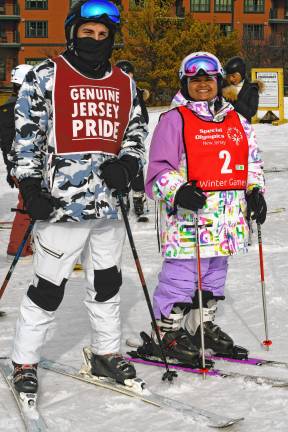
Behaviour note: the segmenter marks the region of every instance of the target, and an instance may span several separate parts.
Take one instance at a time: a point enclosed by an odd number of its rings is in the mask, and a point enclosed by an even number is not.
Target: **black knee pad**
[[[120,287],[122,284],[122,274],[120,270],[119,272],[116,265],[112,267],[107,269],[101,270],[94,270],[94,286],[96,293],[95,300],[99,302],[104,302],[110,299],[116,295],[119,291]]]
[[[67,279],[63,279],[63,280],[60,286],[55,285],[52,283],[40,277],[37,286],[30,285],[27,293],[28,297],[38,306],[47,311],[55,311],[59,306],[62,301],[64,296],[64,292]]]

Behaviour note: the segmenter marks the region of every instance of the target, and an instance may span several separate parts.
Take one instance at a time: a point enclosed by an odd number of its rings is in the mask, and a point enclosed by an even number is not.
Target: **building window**
[[[0,0],[0,12],[1,16],[3,14],[5,14],[5,2],[4,0]]]
[[[244,3],[244,12],[247,13],[264,13],[265,11],[265,0],[245,0]]]
[[[232,10],[232,0],[215,0],[215,6],[214,4],[215,12],[231,12]]]
[[[245,24],[244,27],[244,39],[253,40],[263,40],[264,38],[264,25],[262,24]]]
[[[232,25],[230,24],[224,23],[226,24],[220,24],[220,30],[223,35],[227,36],[232,30]]]
[[[190,7],[192,12],[210,12],[210,0],[190,0]]]
[[[0,81],[5,81],[6,77],[6,65],[4,60],[0,59]]]
[[[29,65],[34,66],[40,63],[46,59],[47,58],[25,58],[25,63]]]
[[[287,19],[288,17],[288,0],[285,0],[284,7],[284,18]]]
[[[25,4],[25,8],[28,9],[48,9],[48,0],[26,0]]]
[[[26,21],[25,24],[25,37],[30,38],[47,38],[48,36],[48,21]]]

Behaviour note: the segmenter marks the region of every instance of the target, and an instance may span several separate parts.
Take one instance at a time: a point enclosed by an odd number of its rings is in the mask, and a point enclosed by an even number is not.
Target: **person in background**
[[[132,182],[131,185],[133,201],[134,211],[139,221],[146,221],[147,217],[143,217],[144,211],[144,206],[147,201],[145,192],[144,181],[144,173],[142,169],[137,176]],[[136,86],[137,93],[143,116],[148,126],[149,120],[149,116],[145,102],[149,99],[149,91],[146,89],[142,89]],[[116,64],[117,68],[118,67],[134,79],[135,69],[133,65],[130,61],[126,60],[119,60]]]
[[[241,57],[235,56],[228,60],[224,68],[226,78],[226,82],[222,92],[225,99],[231,103],[236,111],[246,118],[250,124],[253,116],[257,113],[259,102],[259,94],[264,90],[264,84],[259,80],[251,82],[248,79],[246,75],[246,65],[244,61]]]
[[[15,119],[14,110],[19,90],[26,75],[32,68],[32,65],[20,64],[11,70],[11,82],[13,85],[13,91],[11,97],[0,108],[0,145],[7,171],[7,181],[11,188],[18,187],[14,177],[11,174],[11,169],[13,166],[8,157],[10,152],[15,135]],[[23,239],[23,237],[31,221],[29,215],[21,212],[24,208],[23,200],[21,192],[19,191],[17,209],[12,226],[10,237],[7,250],[7,257],[8,261],[12,261],[14,258]],[[20,260],[30,259],[33,254],[31,243],[31,238],[29,238],[24,247],[20,257]]]

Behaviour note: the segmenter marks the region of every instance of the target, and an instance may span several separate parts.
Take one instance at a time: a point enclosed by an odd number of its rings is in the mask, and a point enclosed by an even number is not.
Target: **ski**
[[[286,211],[286,208],[284,207],[279,207],[281,208],[277,208],[271,209],[271,210],[266,213],[268,214],[272,214],[284,212]]]
[[[218,355],[207,355],[206,357],[207,359],[215,361],[220,360],[227,362],[249,365],[254,366],[264,366],[280,368],[287,368],[288,370],[288,362],[286,362],[275,360],[269,360],[261,358],[257,358],[251,357],[240,359]],[[142,345],[140,341],[133,340],[131,339],[127,339],[126,341],[126,345],[133,348],[137,348],[141,346]]]
[[[0,224],[0,230],[11,230],[12,226],[12,223],[14,222],[6,221],[1,221]]]
[[[51,360],[44,359],[40,362],[39,366],[43,368],[59,374],[91,384],[95,385],[99,387],[117,392],[130,397],[135,398],[159,408],[169,408],[176,412],[191,418],[195,421],[205,422],[209,426],[215,428],[224,428],[237,423],[243,420],[243,418],[234,418],[216,414],[212,412],[192,406],[164,396],[154,393],[147,389],[145,382],[139,378],[136,378],[132,380],[127,380],[127,385],[120,384],[109,378],[92,376],[85,364],[79,371],[71,366],[62,364]]]
[[[261,385],[265,384],[274,387],[288,387],[288,380],[277,378],[270,377],[266,376],[259,376],[218,369],[213,368],[206,371],[205,374],[207,376],[224,378],[243,379],[244,382],[248,382],[257,384]],[[144,357],[143,355],[138,355],[137,352],[129,352],[125,359],[132,362],[151,366],[164,367],[166,366],[159,358],[150,356],[148,355]],[[173,369],[194,374],[201,375],[204,373],[198,368],[193,368],[183,364],[175,362],[168,358],[167,361],[171,369]]]
[[[5,311],[0,311],[0,318],[6,316],[7,315]]]
[[[288,167],[271,167],[273,168],[264,169],[264,173],[273,173],[286,172],[288,171]]]
[[[288,387],[288,380],[277,378],[273,378],[265,376],[257,376],[248,374],[244,374],[236,372],[226,371],[218,369],[212,369],[206,374],[212,376],[217,376],[235,378],[242,378],[248,382],[254,382],[258,384],[266,384],[271,385],[274,387]],[[242,359],[212,355],[207,355],[206,358],[215,362],[220,361],[255,366],[265,366],[275,368],[288,368],[288,362],[284,362],[275,360],[266,360],[266,359],[250,357]],[[136,356],[132,358],[128,352],[126,359],[137,362],[141,358],[145,361],[151,361],[156,363],[155,365],[163,365],[161,359],[145,357],[145,359],[140,356],[142,355],[136,352],[131,352]],[[193,373],[202,373],[197,369],[189,368],[189,366],[171,361],[171,364],[168,358],[168,364],[176,368],[180,367],[182,371]],[[141,343],[127,338],[126,345],[135,348],[141,347]]]
[[[280,368],[288,368],[288,362],[286,362],[275,360],[265,360],[267,359],[249,357],[246,359],[237,359],[228,357],[218,356],[213,355],[211,356],[207,356],[207,359],[214,360],[222,360],[222,361],[248,365],[257,366],[262,366]]]
[[[37,408],[37,393],[18,393],[15,389],[13,385],[11,377],[12,377],[13,371],[7,360],[0,358],[0,372],[3,377],[13,396],[17,404],[19,411],[24,423],[27,432],[43,432],[47,430],[45,423],[42,417]]]

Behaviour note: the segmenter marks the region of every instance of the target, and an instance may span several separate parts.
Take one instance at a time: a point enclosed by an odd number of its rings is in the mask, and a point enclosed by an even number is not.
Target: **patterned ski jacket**
[[[186,259],[195,257],[195,240],[194,217],[193,212],[178,206],[177,213],[173,215],[174,201],[177,190],[187,181],[186,157],[184,147],[182,132],[183,128],[182,119],[176,108],[163,114],[155,130],[151,143],[146,186],[146,191],[149,197],[160,202],[160,233],[162,253],[165,258]],[[247,251],[248,229],[245,217],[246,211],[245,190],[230,190],[226,191],[206,192],[207,200],[203,209],[198,211],[200,247],[201,258],[231,255],[243,250]],[[239,115],[240,120],[248,140],[248,179],[247,186],[248,190],[258,187],[263,191],[264,185],[262,162],[259,155],[254,131],[245,118]],[[173,101],[174,106],[184,105],[201,118],[212,123],[222,121],[223,117],[234,108],[226,102],[217,114],[213,114],[213,105],[206,102],[189,102],[178,94]]]
[[[14,165],[13,173],[19,181],[25,178],[33,177],[42,179],[42,185],[57,201],[57,206],[49,222],[79,221],[98,218],[117,219],[121,218],[116,198],[112,196],[112,192],[106,185],[100,177],[101,173],[100,166],[105,160],[110,159],[111,155],[104,152],[92,153],[68,154],[62,155],[56,154],[55,147],[53,116],[53,92],[55,77],[55,64],[51,59],[47,59],[28,73],[19,93],[15,109],[15,116],[16,134],[11,155],[11,160]],[[130,112],[130,119],[124,135],[120,151],[118,157],[128,154],[139,159],[139,169],[144,165],[144,140],[148,134],[147,126],[141,112],[141,107],[138,101],[135,82],[131,79],[133,102]]]

